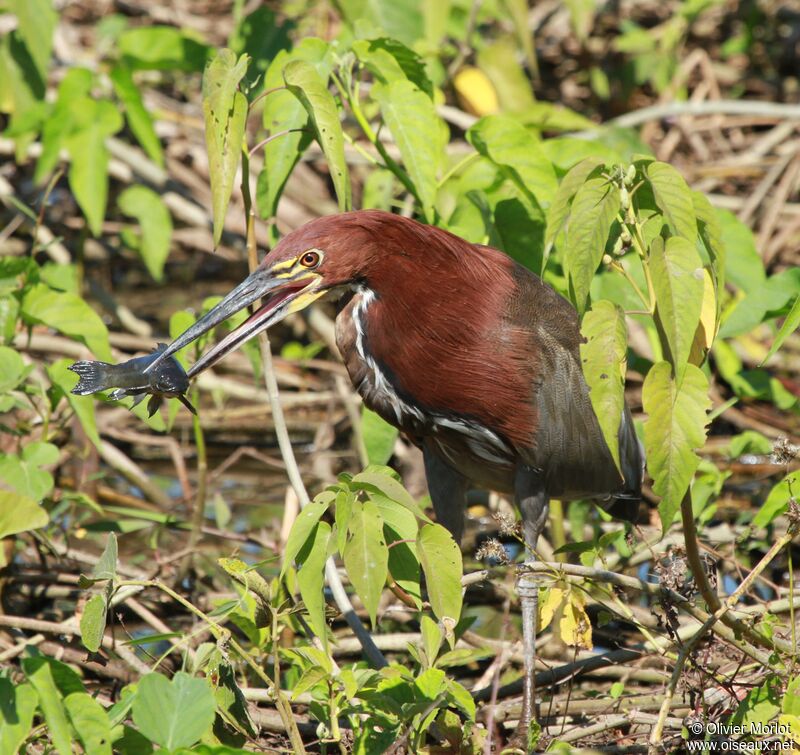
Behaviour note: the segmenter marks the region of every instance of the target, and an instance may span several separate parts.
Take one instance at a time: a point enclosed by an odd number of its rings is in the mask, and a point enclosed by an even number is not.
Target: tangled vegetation
[[[259,252],[313,216],[356,208],[390,209],[503,250],[569,298],[582,316],[584,372],[606,441],[618,463],[617,425],[627,395],[647,454],[648,485],[637,525],[615,523],[590,502],[554,503],[541,554],[539,712],[531,733],[532,751],[679,752],[716,740],[773,753],[800,744],[800,678],[797,674],[793,563],[800,512],[797,503],[800,289],[800,173],[796,65],[800,8],[706,0],[605,5],[504,0],[173,3],[168,11],[133,1],[105,4],[84,0],[54,10],[50,0],[0,0],[0,537],[0,753],[295,752],[503,752],[519,714],[521,655],[514,577],[524,549],[513,509],[503,497],[476,494],[465,551],[427,514],[419,453],[360,402],[343,377],[326,308],[286,322],[267,340],[263,336],[196,381],[190,394],[196,417],[171,401],[150,418],[144,406],[71,394],[77,377],[66,368],[78,357],[118,362],[182,332],[256,265]],[[203,339],[177,356],[187,366],[208,345]]]

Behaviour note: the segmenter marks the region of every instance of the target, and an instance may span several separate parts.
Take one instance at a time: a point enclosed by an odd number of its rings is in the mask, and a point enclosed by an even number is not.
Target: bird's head
[[[293,312],[300,311],[330,291],[359,283],[374,251],[376,237],[370,222],[361,222],[356,216],[366,216],[362,219],[392,223],[389,213],[349,213],[319,218],[288,234],[262,261],[258,268],[208,312],[171,343],[163,353],[145,371],[152,372],[163,360],[260,298],[261,306],[248,318],[203,355],[189,370],[190,377],[199,373],[233,350]]]

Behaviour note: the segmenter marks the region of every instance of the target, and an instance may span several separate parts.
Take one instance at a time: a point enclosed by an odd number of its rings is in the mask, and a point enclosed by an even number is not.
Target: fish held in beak
[[[257,269],[215,306],[172,342],[146,370],[158,369],[159,362],[185,347],[258,299],[262,299],[261,306],[240,325],[207,351],[192,366],[187,373],[190,379],[214,364],[224,356],[282,319],[291,311],[302,308],[322,293],[306,297],[308,301],[299,307],[292,308],[292,304],[304,293],[318,286],[319,278],[288,279],[273,277],[269,270]]]

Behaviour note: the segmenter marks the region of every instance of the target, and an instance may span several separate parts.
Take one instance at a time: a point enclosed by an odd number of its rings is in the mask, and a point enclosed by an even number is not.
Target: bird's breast
[[[375,325],[373,307],[377,306],[376,295],[366,287],[357,292],[339,314],[336,321],[336,340],[352,383],[368,407],[420,444],[423,438],[430,439],[449,463],[475,481],[484,478],[486,486],[503,490],[513,468],[514,454],[509,444],[493,431],[474,419],[440,407],[431,406],[408,390],[402,375],[398,375],[374,350],[371,332]],[[408,369],[427,370],[432,366],[424,363],[407,364]],[[400,340],[410,333],[397,333],[397,348],[401,348]]]

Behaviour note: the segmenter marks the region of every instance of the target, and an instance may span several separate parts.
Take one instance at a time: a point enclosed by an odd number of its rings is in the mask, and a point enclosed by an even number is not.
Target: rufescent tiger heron
[[[351,380],[367,406],[407,435],[422,449],[428,485],[436,517],[459,543],[463,529],[466,491],[472,486],[513,495],[521,513],[525,540],[531,555],[548,516],[549,499],[596,498],[614,516],[631,520],[637,511],[643,467],[642,455],[627,406],[619,419],[620,477],[601,431],[581,369],[579,317],[572,305],[534,274],[497,249],[468,242],[444,230],[386,212],[366,210],[318,218],[286,236],[263,260],[257,269],[166,349],[163,359],[260,298],[260,308],[201,357],[188,372],[191,378],[266,328],[324,296],[339,296],[342,305],[336,320],[336,340]],[[538,581],[523,574],[518,582],[522,608],[526,667],[521,721],[525,728],[534,711],[534,647]]]

